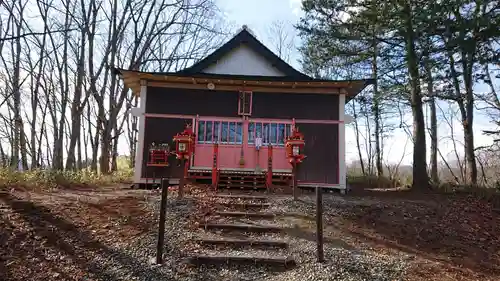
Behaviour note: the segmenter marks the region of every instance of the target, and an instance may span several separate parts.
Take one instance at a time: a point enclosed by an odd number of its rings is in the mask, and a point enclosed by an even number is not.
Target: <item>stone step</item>
[[[211,229],[227,230],[225,231],[232,230],[250,232],[279,232],[284,231],[284,228],[278,226],[272,225],[263,225],[241,224],[229,224],[211,223],[207,223],[201,226],[208,230]]]
[[[222,211],[218,211],[213,214],[215,215],[227,217],[238,217],[257,218],[274,218],[276,214],[264,212],[236,212]]]
[[[288,248],[288,243],[283,241],[277,240],[264,240],[242,239],[228,239],[222,238],[224,239],[199,239],[198,242],[203,245],[219,245],[239,247],[243,247],[247,246],[254,247],[267,247],[284,248]]]
[[[218,255],[196,255],[189,258],[191,263],[199,265],[210,264],[246,264],[265,265],[282,266],[288,268],[295,266],[296,264],[293,258],[289,257],[270,257],[246,256],[219,255]]]
[[[228,194],[219,194],[214,196],[218,198],[233,199],[241,199],[246,200],[244,199],[251,200],[266,200],[269,198],[265,196],[247,195]]]

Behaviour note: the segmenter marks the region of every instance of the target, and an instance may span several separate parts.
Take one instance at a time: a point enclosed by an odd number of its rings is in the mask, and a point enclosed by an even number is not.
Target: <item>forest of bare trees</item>
[[[225,38],[219,11],[212,0],[173,1],[161,0],[144,1],[140,0],[13,0],[0,2],[0,160],[0,165],[24,169],[47,168],[72,170],[86,168],[106,174],[116,171],[119,140],[126,143],[129,155],[135,155],[137,128],[136,118],[126,112],[138,104],[137,98],[133,97],[113,73],[113,68],[133,69],[147,71],[176,71],[205,56]]]

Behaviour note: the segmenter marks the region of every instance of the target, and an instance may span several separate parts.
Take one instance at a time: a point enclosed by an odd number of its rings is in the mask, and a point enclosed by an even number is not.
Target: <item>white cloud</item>
[[[303,1],[299,0],[290,0],[289,3],[292,13],[293,14],[296,16],[301,16],[302,12],[301,8],[302,4],[300,3]]]

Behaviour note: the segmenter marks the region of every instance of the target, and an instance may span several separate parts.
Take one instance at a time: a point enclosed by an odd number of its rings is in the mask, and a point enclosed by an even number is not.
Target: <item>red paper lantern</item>
[[[173,139],[175,143],[175,152],[177,159],[189,159],[192,154],[194,153],[195,141],[195,135],[193,132],[191,125],[187,125],[184,131],[175,135]]]
[[[285,144],[287,157],[292,165],[300,163],[302,163],[306,156],[305,156],[303,152],[305,144],[304,135],[295,127],[293,130],[292,134],[287,138]]]

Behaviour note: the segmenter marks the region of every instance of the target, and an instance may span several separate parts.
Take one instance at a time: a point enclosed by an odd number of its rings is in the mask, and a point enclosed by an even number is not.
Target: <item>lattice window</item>
[[[238,112],[239,115],[243,115],[247,116],[251,115],[252,107],[252,95],[253,95],[251,91],[240,91],[239,93]]]
[[[213,143],[230,144],[242,144],[243,138],[243,122],[219,121],[199,121],[197,137],[198,137],[198,143],[202,143],[209,144]]]
[[[248,144],[255,144],[255,137],[261,136],[263,145],[267,145],[270,144],[276,146],[280,146],[284,145],[286,137],[291,136],[291,124],[278,123],[256,122],[250,122],[248,126]]]

